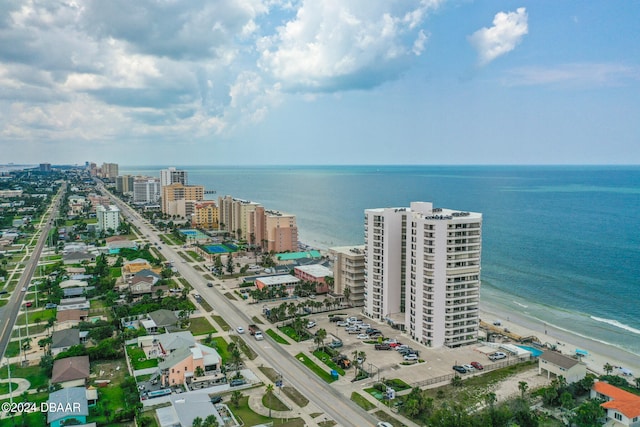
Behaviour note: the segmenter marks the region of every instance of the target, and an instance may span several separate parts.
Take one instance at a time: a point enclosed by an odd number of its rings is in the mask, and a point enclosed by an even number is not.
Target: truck
[[[259,341],[264,339],[264,337],[258,326],[254,324],[250,324],[248,327],[249,333],[254,336],[255,339]]]

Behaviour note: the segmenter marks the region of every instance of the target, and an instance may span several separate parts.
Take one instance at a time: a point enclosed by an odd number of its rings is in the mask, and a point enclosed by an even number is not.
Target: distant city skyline
[[[512,1],[477,2],[433,0],[413,1],[325,1],[291,0],[135,2],[91,0],[79,3],[21,1],[5,3],[0,45],[0,163],[83,164],[86,160],[131,165],[183,165],[528,164],[640,164],[640,26],[640,2]]]

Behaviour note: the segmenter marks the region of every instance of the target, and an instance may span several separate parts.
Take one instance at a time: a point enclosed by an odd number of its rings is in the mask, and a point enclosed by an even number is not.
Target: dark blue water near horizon
[[[207,189],[258,202],[269,208],[296,214],[302,241],[321,248],[363,243],[363,211],[368,208],[408,206],[411,201],[431,201],[435,206],[483,213],[483,286],[481,296],[483,300],[517,310],[545,322],[640,354],[640,318],[636,315],[637,299],[640,289],[640,167],[632,166],[258,166],[248,167],[188,166],[189,183],[205,185]],[[157,175],[164,166],[142,167],[121,167],[121,173]]]

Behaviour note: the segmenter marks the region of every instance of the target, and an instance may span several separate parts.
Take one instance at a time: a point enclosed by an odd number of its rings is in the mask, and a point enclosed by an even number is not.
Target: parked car
[[[398,345],[395,347],[396,351],[399,351],[404,349],[408,349],[409,347],[408,345],[404,345],[400,344],[402,345]]]
[[[480,370],[484,370],[483,365],[478,362],[474,362],[476,361],[470,363],[475,369]]]
[[[418,356],[416,354],[410,353],[412,354],[408,354],[403,357],[405,361],[416,361],[418,360]]]
[[[32,302],[30,301],[29,301],[25,303],[25,307],[30,307],[32,306]]]
[[[236,330],[238,333],[239,334],[243,334],[245,331],[243,327],[242,326],[238,326],[236,329]]]
[[[365,334],[361,333],[359,334],[358,334],[356,338],[358,339],[365,340],[369,339],[370,338],[368,334]]]
[[[207,285],[207,287],[212,288],[213,286],[214,285],[210,282],[208,282]],[[220,396],[215,396],[218,397]]]
[[[472,365],[468,364],[463,364],[465,365],[462,365],[468,373],[469,372],[475,371],[475,369]]]
[[[214,404],[220,403],[223,400],[221,396],[213,396],[211,399],[211,403]]]
[[[340,320],[342,321],[337,321],[336,326],[341,327],[345,327],[349,325],[350,324],[346,321]]]
[[[367,330],[365,329],[370,329],[371,327],[371,325],[370,324],[360,323],[359,325],[358,323],[358,328],[362,330],[362,329]]]
[[[389,345],[393,348],[397,347],[398,346],[402,344],[398,342],[390,342]]]
[[[333,316],[329,318],[330,322],[337,322],[344,321],[344,318],[343,318],[339,316]]]
[[[309,321],[306,326],[308,328],[312,328],[316,326],[316,322],[312,321]]]
[[[329,347],[335,349],[343,346],[343,342],[338,340],[333,340],[329,345]]]
[[[365,332],[369,334],[376,333],[382,332],[380,330],[373,328],[367,328]]]
[[[494,353],[489,355],[489,359],[493,361],[503,359],[507,357],[507,356],[505,353],[501,352],[496,352]]]
[[[347,326],[345,329],[346,332],[358,332],[358,328],[354,326]]]
[[[460,373],[465,373],[467,372],[465,368],[462,366],[458,365],[454,365],[452,369]]]
[[[376,349],[374,350],[390,350],[391,348],[392,347],[388,344],[386,343],[383,343],[379,344],[375,344],[374,348]]]
[[[376,424],[376,427],[392,427],[394,426],[390,423],[382,421],[381,421]]]
[[[246,381],[242,379],[235,379],[231,380],[230,383],[229,383],[231,387],[238,386],[240,386],[246,384]]]
[[[45,305],[45,309],[52,309],[57,307],[57,304],[53,303],[48,303]]]

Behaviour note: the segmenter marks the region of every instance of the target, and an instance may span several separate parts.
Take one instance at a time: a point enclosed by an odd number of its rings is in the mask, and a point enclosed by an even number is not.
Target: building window
[[[621,414],[616,412],[614,415],[615,419],[621,421],[622,421],[622,416]]]

